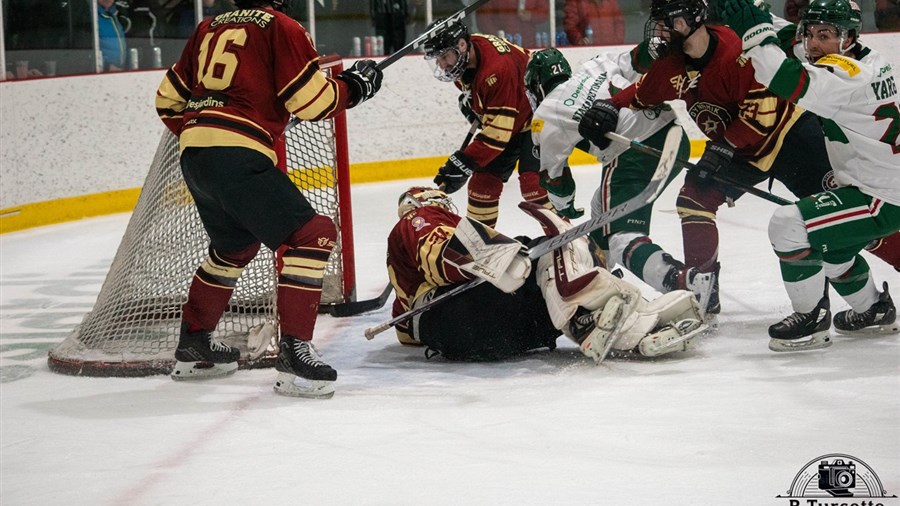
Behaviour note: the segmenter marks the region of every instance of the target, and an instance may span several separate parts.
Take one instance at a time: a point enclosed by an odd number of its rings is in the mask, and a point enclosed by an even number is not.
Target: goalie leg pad
[[[686,336],[682,341],[695,337],[700,332],[693,332],[702,326],[706,329],[700,314],[699,305],[692,293],[684,290],[677,290],[665,294],[655,299],[636,312],[628,326],[622,331],[623,335],[615,345],[615,349],[626,351],[635,350],[647,356],[655,356],[677,350],[676,336],[670,334],[658,335],[665,329],[675,329],[680,336]],[[642,344],[648,353],[641,351]]]
[[[512,293],[524,283],[530,273],[531,261],[522,254],[523,250],[522,244],[471,218],[464,218],[458,224],[443,254],[445,261],[468,273],[484,279],[506,293]]]

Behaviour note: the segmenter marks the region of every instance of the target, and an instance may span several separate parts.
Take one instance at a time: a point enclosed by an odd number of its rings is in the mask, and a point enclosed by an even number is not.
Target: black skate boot
[[[770,326],[768,332],[771,339],[769,343],[769,349],[778,352],[808,350],[826,348],[832,344],[829,332],[831,321],[831,316],[829,308],[829,300],[827,296],[821,299],[816,307],[810,313],[801,313],[795,312],[780,322]]]
[[[208,379],[226,376],[234,373],[238,367],[237,361],[240,356],[240,351],[213,339],[209,331],[188,332],[188,327],[186,323],[182,323],[178,345],[175,354],[176,364],[171,375],[172,379],[179,381],[185,380]]]
[[[877,302],[864,312],[858,313],[851,309],[839,312],[834,315],[833,323],[838,333],[849,335],[867,335],[892,334],[900,332],[900,326],[897,322],[896,315],[896,309],[888,290],[888,285],[886,281]]]
[[[337,372],[330,366],[321,360],[311,342],[298,339],[291,336],[282,336],[279,355],[276,362],[275,367],[279,373],[274,386],[275,392],[285,396],[315,398],[331,398],[334,394],[334,383],[337,378]]]

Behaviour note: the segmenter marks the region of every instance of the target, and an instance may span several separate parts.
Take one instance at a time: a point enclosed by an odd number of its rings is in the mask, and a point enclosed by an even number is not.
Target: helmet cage
[[[423,48],[425,55],[425,59],[434,65],[432,70],[436,79],[446,82],[451,82],[460,78],[468,65],[468,50],[460,52],[458,43],[461,38],[469,42],[469,30],[463,23],[456,21],[444,26],[430,35],[423,43]],[[451,50],[456,52],[457,58],[456,62],[447,69],[442,69],[437,60],[448,54]],[[445,21],[437,20],[430,25],[429,29]]]
[[[428,206],[438,206],[456,214],[456,208],[449,196],[444,192],[436,188],[430,187],[412,187],[401,194],[398,200],[398,217],[402,217],[412,210]]]

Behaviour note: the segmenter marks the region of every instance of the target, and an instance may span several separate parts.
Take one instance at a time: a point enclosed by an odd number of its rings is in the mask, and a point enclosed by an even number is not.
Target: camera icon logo
[[[842,453],[829,453],[808,461],[797,472],[786,493],[777,495],[776,498],[786,499],[784,506],[845,506],[900,506],[897,495],[889,494],[884,488],[880,478],[872,467],[857,457]],[[856,501],[856,498],[884,498],[888,500],[879,502],[865,501]],[[834,498],[854,498],[852,502],[829,502]]]
[[[834,459],[831,464],[826,460],[822,460],[818,467],[818,485],[819,489],[825,491],[835,497],[852,497],[854,494],[849,490],[856,486],[856,465],[851,461],[845,463],[843,459]]]

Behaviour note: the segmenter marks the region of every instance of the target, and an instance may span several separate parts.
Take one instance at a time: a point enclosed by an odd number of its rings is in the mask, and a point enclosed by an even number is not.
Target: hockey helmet
[[[434,77],[445,82],[452,82],[460,78],[468,65],[468,51],[460,51],[458,45],[460,38],[469,42],[469,30],[464,24],[458,21],[446,22],[446,20],[436,20],[429,25],[429,29],[443,23],[444,25],[429,35],[423,42],[423,49],[425,53],[425,57],[433,66]],[[451,51],[456,53],[456,61],[447,68],[442,68],[437,60]]]
[[[235,7],[241,9],[260,7],[267,5],[271,5],[276,11],[280,11],[282,12],[289,7],[289,0],[233,0]]]
[[[409,212],[415,209],[428,206],[439,206],[456,214],[456,210],[449,196],[444,192],[436,188],[420,186],[414,186],[403,192],[400,196],[398,202],[398,217],[401,218]]]
[[[550,48],[534,52],[526,68],[524,77],[526,92],[533,109],[537,108],[546,95],[550,93],[554,88],[571,77],[572,70],[564,55],[558,49]]]
[[[802,11],[800,15],[801,19],[798,25],[798,35],[804,35],[809,25],[822,24],[828,24],[837,28],[842,38],[846,38],[849,35],[855,37],[862,28],[861,10],[857,3],[851,0],[812,0],[806,9]]]
[[[673,44],[671,43],[672,33],[677,18],[683,18],[690,30],[684,38],[688,37],[706,22],[708,13],[706,0],[652,0],[650,16],[644,26],[644,40],[648,42],[648,50],[654,59],[666,55]]]

